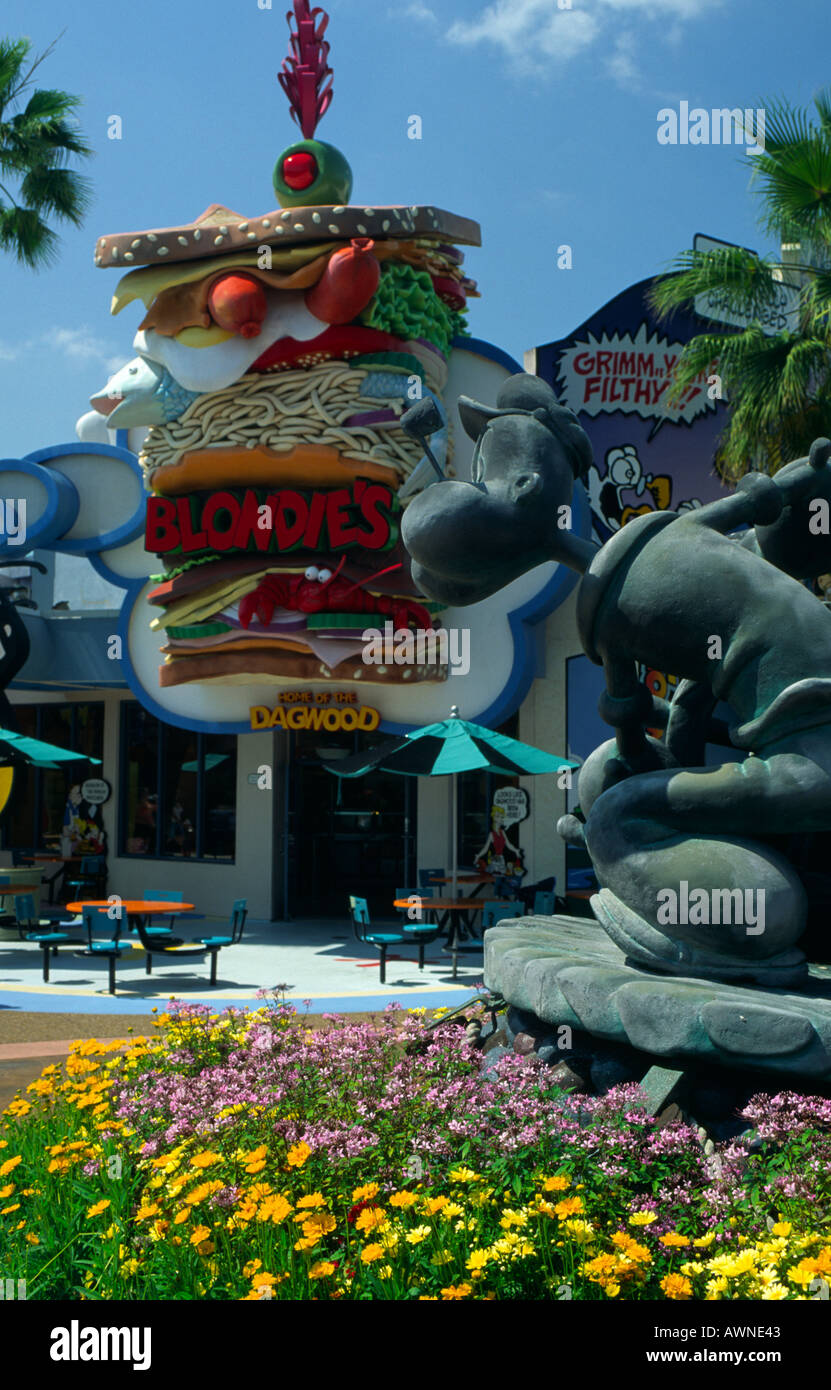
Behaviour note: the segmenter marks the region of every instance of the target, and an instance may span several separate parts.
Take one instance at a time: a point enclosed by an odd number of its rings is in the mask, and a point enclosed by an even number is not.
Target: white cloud
[[[446,35],[451,42],[468,47],[485,43],[499,48],[517,73],[546,72],[553,62],[567,62],[602,40],[613,48],[606,67],[617,81],[631,83],[637,76],[635,57],[637,47],[635,37],[627,31],[615,34],[620,20],[640,17],[665,23],[672,18],[675,33],[685,20],[699,18],[704,10],[722,5],[723,0],[569,0],[574,8],[560,8],[557,0],[491,0],[474,19],[454,21]]]
[[[432,25],[438,24],[438,17],[430,7],[421,0],[411,0],[402,11],[398,10],[394,11],[396,17],[400,18],[403,12],[403,17],[414,19]]]
[[[639,72],[635,59],[637,48],[634,35],[630,32],[626,32],[616,38],[612,55],[607,61],[607,69],[612,77],[619,85],[631,88],[639,83]]]
[[[41,340],[44,345],[56,348],[63,356],[76,361],[91,361],[96,360],[104,362],[111,360],[113,348],[106,341],[96,336],[86,325],[76,328],[55,328],[43,334]]]

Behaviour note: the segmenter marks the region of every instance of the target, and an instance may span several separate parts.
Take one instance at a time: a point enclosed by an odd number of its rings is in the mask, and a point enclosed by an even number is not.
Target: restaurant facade
[[[574,614],[575,575],[554,563],[541,566],[483,603],[440,613],[448,645],[438,653],[394,652],[392,612],[371,674],[358,660],[337,679],[227,677],[166,686],[160,674],[160,636],[150,625],[159,549],[158,516],[149,545],[147,498],[136,459],[145,430],[108,428],[105,417],[86,415],[78,423],[78,443],[44,448],[2,464],[4,498],[26,499],[31,556],[46,565],[47,574],[5,571],[34,606],[22,610],[32,643],[29,658],[8,693],[21,731],[100,759],[102,765],[33,772],[16,783],[1,822],[6,849],[58,849],[70,820],[85,813],[106,844],[110,892],[139,897],[149,889],[180,891],[200,912],[225,913],[235,898],[246,897],[252,918],[347,917],[348,894],[366,895],[375,914],[389,915],[396,890],[417,885],[417,870],[452,863],[449,778],[407,778],[380,771],[349,781],[331,774],[339,758],[450,715],[450,710],[578,763],[607,732],[595,712],[603,675],[580,651]],[[602,541],[644,510],[697,507],[720,492],[711,464],[726,405],[704,375],[679,404],[669,398],[669,376],[683,344],[704,325],[699,317],[677,315],[669,330],[655,322],[646,304],[647,281],[626,289],[568,336],[526,353],[525,369],[540,374],[577,413],[594,446],[595,460],[585,492],[577,488],[571,526]],[[495,797],[506,785],[525,789],[524,812],[507,834],[523,850],[526,885],[555,876],[561,894],[569,871],[555,822],[577,795],[564,776],[512,779],[472,772],[459,777],[458,863],[471,865],[487,839]],[[491,403],[506,375],[523,369],[502,351],[480,340],[460,339],[453,343],[450,376],[443,391],[451,417],[459,393]],[[472,446],[453,419],[447,476],[470,478]],[[95,810],[76,803],[92,772],[112,789]],[[672,694],[673,673],[643,671],[642,678],[655,692]],[[234,519],[217,522],[218,547]],[[187,615],[175,632],[188,633]]]

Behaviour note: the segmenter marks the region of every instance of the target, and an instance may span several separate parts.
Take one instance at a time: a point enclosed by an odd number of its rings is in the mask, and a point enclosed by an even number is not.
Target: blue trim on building
[[[77,442],[53,446],[27,454],[22,463],[48,464],[48,460],[73,455],[97,455],[126,463],[134,474],[139,485],[140,502],[137,508],[127,521],[100,536],[68,540],[64,533],[76,522],[77,514],[73,521],[56,533],[58,538],[50,541],[52,549],[71,554],[88,554],[92,551],[111,549],[127,543],[142,534],[144,528],[146,505],[143,476],[135,454],[126,448],[102,444]],[[71,487],[77,499],[77,493],[70,479],[64,478],[65,483]],[[63,477],[59,469],[51,469],[52,473]],[[43,540],[34,542],[43,548]],[[38,476],[44,471],[41,466]]]
[[[0,556],[24,556],[36,548],[55,548],[58,538],[75,523],[80,509],[80,499],[73,483],[57,470],[41,466],[38,455],[33,454],[20,459],[8,458],[0,460],[0,473],[4,473],[7,469],[36,479],[45,488],[47,500],[43,515],[30,526],[27,519],[27,529],[25,541],[20,545],[11,544],[4,537],[0,545]],[[44,455],[55,451],[42,451]]]

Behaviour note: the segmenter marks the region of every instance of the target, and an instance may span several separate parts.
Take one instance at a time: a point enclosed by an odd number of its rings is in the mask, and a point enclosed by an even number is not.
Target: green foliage
[[[0,248],[36,270],[56,261],[59,238],[46,219],[54,219],[80,226],[91,201],[90,181],[67,165],[72,156],[88,158],[93,152],[78,129],[73,115],[81,103],[79,98],[59,89],[34,89],[23,106],[22,99],[31,87],[35,71],[54,49],[54,42],[42,55],[29,61],[32,41],[25,39],[0,39]]]
[[[805,454],[815,436],[831,435],[831,92],[831,88],[814,98],[815,113],[780,102],[765,103],[765,139],[763,153],[745,157],[753,172],[753,185],[760,200],[759,221],[763,231],[783,244],[782,258],[761,258],[739,248],[681,253],[672,264],[668,277],[657,280],[649,296],[653,308],[666,321],[680,308],[691,308],[697,294],[716,292],[725,310],[739,313],[749,321],[744,329],[727,328],[698,335],[687,345],[678,362],[671,390],[679,394],[705,367],[718,373],[731,410],[715,459],[720,472],[733,482],[752,468],[771,473],[792,459]],[[766,335],[761,327],[765,314],[775,303],[783,284],[798,289],[799,310],[796,330]]]

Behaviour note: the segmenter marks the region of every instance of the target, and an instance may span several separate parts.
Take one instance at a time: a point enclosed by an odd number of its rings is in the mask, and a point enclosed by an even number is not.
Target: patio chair
[[[435,880],[440,879],[446,876],[444,868],[436,868],[432,869],[422,869],[418,871],[419,887],[424,888],[429,887]]]
[[[211,983],[215,984],[216,964],[219,949],[241,942],[247,917],[247,899],[234,900],[230,916],[227,933],[199,939],[204,945],[213,949]]]
[[[216,961],[221,945],[197,944],[169,944],[166,939],[148,935],[147,929],[142,923],[140,919],[136,919],[136,926],[139,938],[146,951],[146,975],[152,975],[153,957],[166,957],[170,960],[176,959],[203,958],[208,953],[211,957],[210,985],[216,986]]]
[[[372,945],[380,951],[380,967],[379,978],[381,983],[385,983],[387,950],[390,945],[399,944],[408,944],[408,938],[403,931],[377,930],[371,929],[367,903],[366,899],[350,895],[349,900],[350,916],[355,937],[360,942]]]
[[[59,945],[77,944],[77,939],[66,932],[54,930],[54,924],[48,919],[40,919],[35,914],[34,898],[32,894],[21,894],[16,897],[15,910],[18,932],[21,941],[33,942],[41,946],[43,957],[43,981],[49,983],[49,974],[50,956],[57,956]],[[50,928],[46,932],[40,928]]]
[[[173,935],[174,916],[179,914],[171,913],[168,926],[149,924],[145,926],[146,935],[157,940],[162,944],[173,945],[184,944],[183,939]],[[184,894],[179,891],[151,890],[144,891],[143,896],[144,901],[167,902],[184,902]],[[131,922],[131,933],[135,930]],[[187,914],[188,919],[192,920],[191,914]]]
[[[505,919],[512,918],[522,918],[525,914],[524,905],[520,902],[507,902],[499,900],[486,902],[483,907],[482,918],[482,933],[488,928]]]
[[[109,916],[109,909],[86,906],[82,910],[83,925],[87,934],[87,947],[74,953],[78,956],[97,959],[106,958],[108,962],[109,992],[115,995],[116,977],[116,962],[123,950],[120,944],[121,928],[120,913],[113,918]]]
[[[77,895],[80,899],[89,893],[97,897],[104,897],[107,879],[106,857],[102,855],[90,855],[82,858],[78,872],[74,878],[64,878],[64,888],[69,891],[69,896]]]
[[[441,929],[436,922],[428,922],[409,919],[407,915],[409,908],[397,908],[402,917],[401,930],[409,935],[418,946],[419,960],[419,969],[424,970],[424,952],[425,946],[435,940],[441,933]],[[433,894],[433,889],[429,887],[421,887],[418,891],[405,888],[396,889],[396,900],[417,895],[422,899],[429,899]]]

